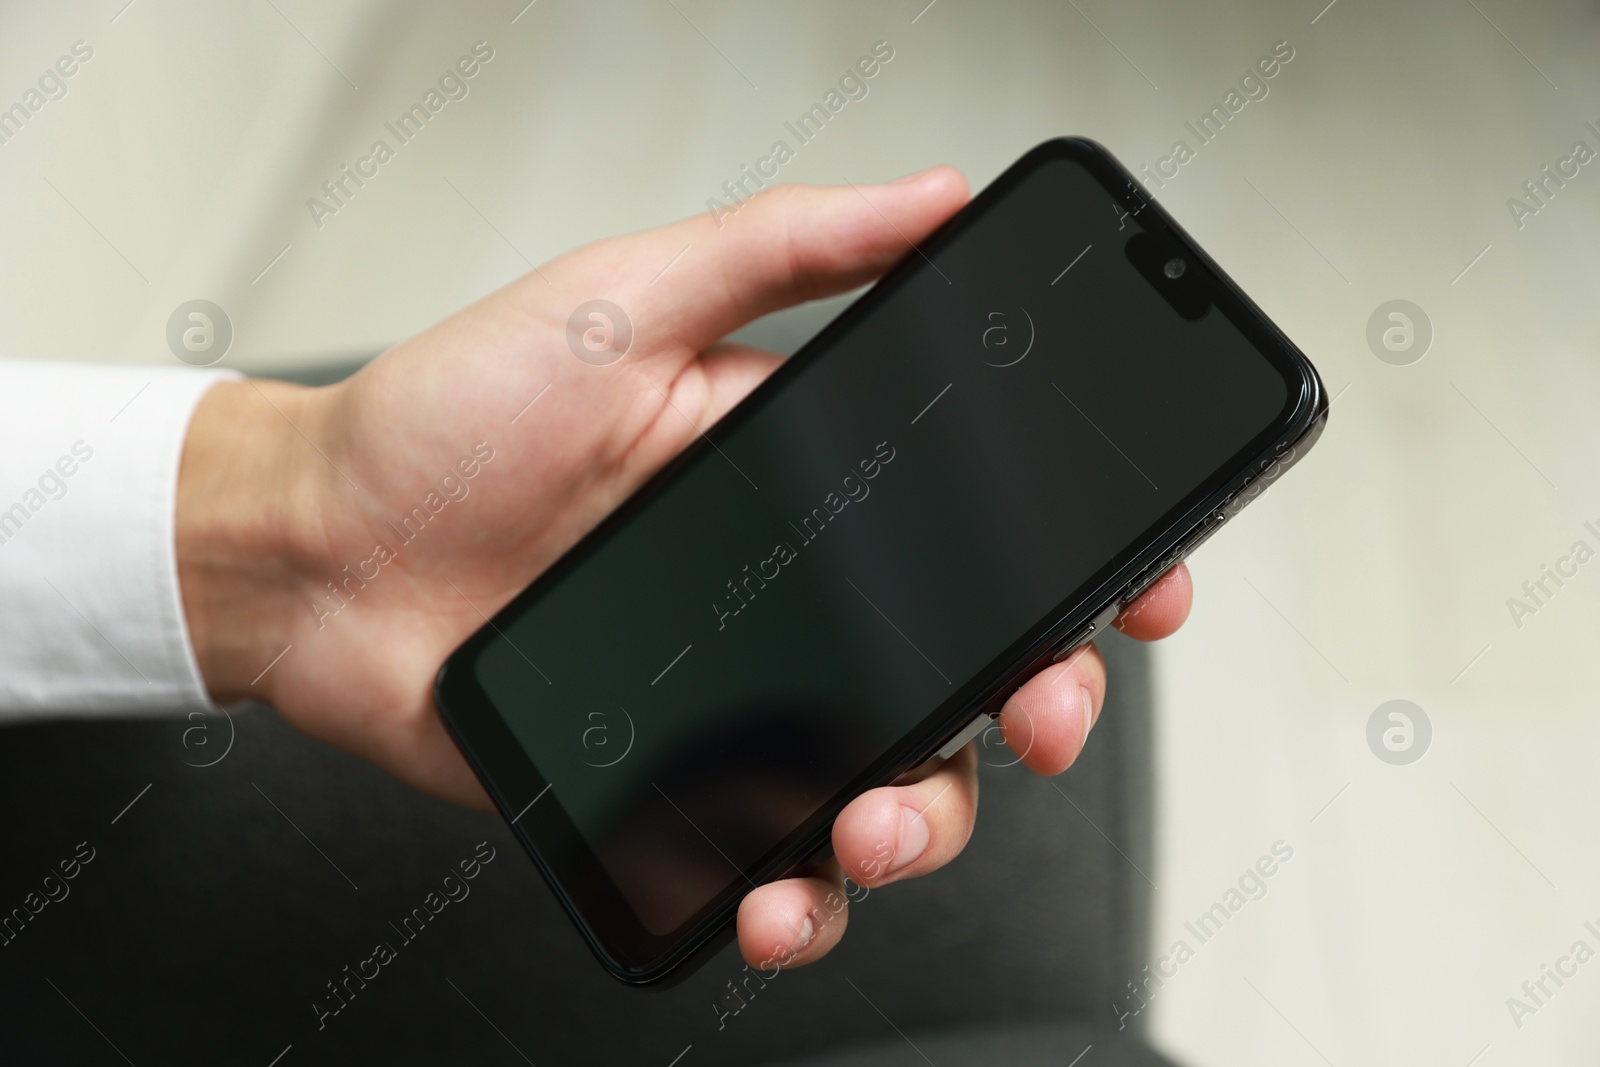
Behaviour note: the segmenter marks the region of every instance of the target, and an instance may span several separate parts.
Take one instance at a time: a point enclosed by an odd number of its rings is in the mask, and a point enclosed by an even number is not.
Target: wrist
[[[184,443],[176,492],[175,539],[179,584],[191,642],[207,691],[220,703],[249,696],[272,703],[272,673],[261,674],[291,640],[297,611],[303,614],[318,534],[316,501],[321,472],[309,466],[305,457],[317,458],[301,431],[315,437],[324,391],[279,382],[231,380],[212,386],[195,407]]]

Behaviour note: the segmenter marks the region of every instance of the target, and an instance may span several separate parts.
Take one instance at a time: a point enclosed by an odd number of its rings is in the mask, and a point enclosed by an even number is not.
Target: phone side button
[[[1125,607],[1134,601],[1158,581],[1171,566],[1165,559],[1150,566],[1130,583],[1127,589],[1118,600],[1119,604]]]
[[[986,713],[980,713],[976,718],[947,742],[936,754],[940,760],[949,759],[968,743],[978,737],[994,723],[994,718]]]
[[[1099,627],[1097,622],[1090,622],[1064,641],[1053,654],[1051,658],[1051,663],[1058,663],[1086,644],[1093,638]]]
[[[1231,513],[1227,509],[1227,501],[1205,520],[1197,530],[1191,533],[1179,548],[1177,553],[1182,559],[1186,559],[1220,529],[1225,525]]]

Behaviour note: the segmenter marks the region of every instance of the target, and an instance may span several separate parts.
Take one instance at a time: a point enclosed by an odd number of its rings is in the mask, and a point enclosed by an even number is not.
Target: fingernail
[[[915,809],[902,805],[900,810],[901,822],[895,854],[888,868],[890,872],[899,871],[918,859],[928,845],[930,834],[926,818]]]
[[[928,168],[923,170],[909,174],[894,180],[888,184],[905,184],[912,183],[919,180],[930,172],[933,168]]]
[[[1083,743],[1087,744],[1087,739],[1097,717],[1095,713],[1092,694],[1086,686],[1080,686],[1081,716],[1083,723]]]
[[[788,954],[791,959],[801,953],[811,942],[815,936],[815,926],[813,920],[808,916],[805,920],[799,934],[788,950]]]

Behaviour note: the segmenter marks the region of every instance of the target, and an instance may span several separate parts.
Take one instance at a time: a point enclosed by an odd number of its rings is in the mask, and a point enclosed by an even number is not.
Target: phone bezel
[[[441,717],[497,807],[606,971],[627,984],[656,984],[691,958],[721,946],[747,888],[780,877],[828,846],[833,818],[853,796],[894,779],[924,761],[977,715],[996,709],[1061,646],[1062,640],[1120,603],[1155,568],[1173,565],[1195,546],[1208,520],[1231,515],[1244,500],[1240,491],[1254,480],[1274,478],[1305,451],[1297,447],[1326,421],[1327,399],[1316,371],[1302,353],[1103,147],[1082,137],[1045,141],[1018,160],[953,217],[862,295],[697,441],[660,471],[452,654],[439,672],[434,692]],[[980,672],[770,853],[671,935],[653,935],[639,923],[598,860],[558,804],[545,797],[546,783],[476,681],[473,661],[521,611],[585,559],[719,438],[744,422],[847,330],[926,264],[929,258],[1044,163],[1065,158],[1080,163],[1145,226],[1163,225],[1217,281],[1215,309],[1229,318],[1285,377],[1287,400],[1278,417],[1216,473]]]

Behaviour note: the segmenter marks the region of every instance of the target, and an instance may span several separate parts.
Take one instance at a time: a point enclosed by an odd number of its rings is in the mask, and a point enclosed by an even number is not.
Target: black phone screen
[[[522,825],[532,836],[559,820],[572,846],[598,865],[606,896],[654,936],[668,936],[747,883],[765,860],[920,725],[995,669],[1019,640],[1086,588],[1285,417],[1297,380],[1218,300],[1220,280],[1147,211],[1138,212],[1072,151],[1037,160],[967,222],[914,256],[869,297],[870,309],[848,311],[679,465],[512,604],[469,655],[472,678],[544,785]]]

